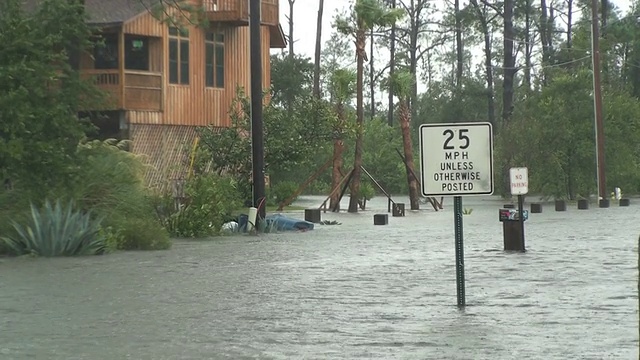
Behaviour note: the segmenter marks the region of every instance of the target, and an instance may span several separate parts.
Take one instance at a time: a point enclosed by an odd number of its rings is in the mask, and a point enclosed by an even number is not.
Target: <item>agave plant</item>
[[[21,255],[30,254],[48,257],[57,256],[92,255],[104,253],[106,249],[105,238],[101,229],[101,219],[92,219],[90,212],[84,213],[79,210],[75,210],[71,201],[65,209],[58,200],[54,206],[47,200],[42,209],[38,209],[35,205],[31,203],[31,224],[24,226],[13,221],[12,225],[17,235],[13,237],[4,237],[0,239],[15,255]]]

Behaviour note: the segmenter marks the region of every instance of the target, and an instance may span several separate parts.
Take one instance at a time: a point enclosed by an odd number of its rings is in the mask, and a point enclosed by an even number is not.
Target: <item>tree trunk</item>
[[[495,132],[497,129],[497,125],[495,119],[495,96],[493,74],[492,57],[491,34],[489,30],[489,25],[486,16],[486,5],[484,5],[484,9],[481,9],[477,1],[478,0],[470,0],[475,9],[482,29],[484,40],[484,60],[486,76],[486,86],[488,113],[488,120],[493,126]]]
[[[399,120],[402,133],[406,172],[409,191],[410,205],[411,210],[419,210],[419,196],[420,198],[418,183],[417,179],[413,175],[415,172],[413,160],[413,155],[411,134],[410,125],[410,111],[406,97],[405,99],[401,99],[399,109]]]
[[[416,104],[418,96],[417,81],[417,51],[418,39],[420,34],[420,30],[417,24],[418,19],[410,19],[410,35],[409,64],[409,71],[412,76],[413,83],[411,91],[409,100],[412,119],[417,117],[417,108]]]
[[[541,0],[540,19],[540,39],[542,47],[542,64],[543,68],[542,73],[542,80],[543,84],[546,84],[546,72],[544,69],[545,66],[549,65],[550,61],[550,50],[548,45],[549,41],[547,38],[549,29],[548,10],[546,0]]]
[[[369,69],[370,75],[369,73],[370,89],[370,119],[373,120],[375,116],[376,111],[375,96],[375,78],[374,55],[374,32],[373,27],[370,32],[370,39],[369,64]]]
[[[456,54],[456,75],[455,82],[456,88],[458,92],[457,96],[461,96],[460,91],[462,86],[463,64],[463,51],[462,36],[461,19],[460,4],[460,0],[455,0],[454,4],[455,10],[455,24]]]
[[[338,103],[336,106],[336,111],[339,122],[337,130],[335,131],[335,135],[333,151],[332,181],[331,189],[334,191],[342,179],[341,171],[343,166],[343,159],[344,143],[341,135],[344,123],[345,122],[344,107],[342,103]],[[330,208],[339,211],[340,209],[339,199],[340,193],[336,191],[330,196]]]
[[[495,95],[493,74],[492,57],[491,35],[488,28],[488,24],[485,23],[483,31],[484,31],[484,39],[485,65],[487,88],[488,121],[496,128],[495,103]]]
[[[351,193],[348,212],[353,213],[358,211],[361,176],[361,168],[363,163],[362,159],[363,153],[363,140],[364,106],[363,102],[364,70],[364,59],[366,55],[366,34],[364,29],[359,29],[356,33],[356,46],[357,68],[356,91],[357,125],[357,133],[355,147],[354,164],[353,175],[350,186]]]
[[[572,21],[573,1],[574,0],[567,0],[568,9],[567,10],[567,41],[566,39],[567,44],[567,48],[570,50],[572,46],[572,25],[573,27]]]
[[[530,33],[531,29],[531,0],[526,0],[525,7],[525,70],[524,79],[527,91],[531,90],[531,78],[532,56],[531,37]]]
[[[394,21],[391,28],[391,33],[389,49],[390,53],[389,74],[389,78],[393,79],[395,72],[395,60],[396,26]],[[393,85],[390,85],[388,91],[388,109],[387,118],[389,126],[393,126],[394,120],[394,92]],[[394,10],[396,6],[396,0],[391,0],[391,6]]]
[[[513,8],[514,0],[505,0],[503,14],[504,18],[503,31],[503,95],[502,124],[501,128],[505,131],[505,134],[510,134],[510,123],[513,110],[514,82],[514,78],[516,70],[515,65],[514,43],[515,35],[513,24]],[[512,142],[508,142],[506,150],[508,155],[501,172],[502,176],[498,178],[503,180],[501,186],[501,192],[504,196],[509,194],[509,170],[513,161],[513,146]]]
[[[294,22],[293,24],[294,8],[295,0],[288,0],[289,6],[289,14],[288,19],[289,31],[288,35],[289,39],[289,58],[293,60],[294,54]]]
[[[322,44],[321,42],[323,10],[324,0],[319,0],[319,5],[317,19],[316,41],[315,46],[314,70],[313,89],[313,95],[317,98],[321,98],[320,91],[320,72],[321,50]]]
[[[504,23],[503,34],[504,38],[503,43],[504,54],[503,63],[503,70],[504,74],[503,79],[503,104],[502,119],[505,124],[511,119],[513,108],[513,99],[514,91],[513,87],[514,83],[515,67],[514,43],[515,33],[513,25],[513,0],[504,0]]]

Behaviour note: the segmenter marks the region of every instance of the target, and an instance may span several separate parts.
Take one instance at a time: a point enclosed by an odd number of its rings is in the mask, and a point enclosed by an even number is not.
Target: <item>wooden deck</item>
[[[104,108],[95,110],[116,110],[121,109],[134,110],[157,111],[163,110],[163,81],[161,73],[126,70],[124,73],[124,81],[121,81],[122,77],[118,69],[108,70],[98,70],[89,69],[81,71],[86,78],[93,78],[99,88],[103,90],[110,95],[108,101],[104,104]]]
[[[203,4],[209,21],[216,22],[227,22],[236,25],[248,25],[249,21],[249,8],[248,1],[244,0],[203,0]],[[261,23],[264,25],[275,26],[279,25],[279,0],[262,0],[261,5]]]

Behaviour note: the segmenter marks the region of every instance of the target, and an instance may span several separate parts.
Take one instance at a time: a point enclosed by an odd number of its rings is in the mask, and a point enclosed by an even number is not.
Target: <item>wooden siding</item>
[[[123,25],[123,29],[126,34],[132,34],[148,36],[155,37],[162,37],[164,34],[164,27],[166,26],[155,17],[150,12],[146,11],[128,21]]]
[[[205,82],[204,30],[193,28],[189,31],[190,49],[190,85],[168,84],[168,53],[165,53],[164,79],[166,88],[166,102],[164,124],[170,125],[223,126],[230,126],[228,112],[236,93],[236,88],[239,86],[245,89],[246,93],[250,93],[250,68],[249,27],[220,27],[218,31],[222,31],[225,36],[225,89],[207,88]],[[268,26],[262,26],[263,85],[266,90],[270,85],[270,61],[269,52],[270,46],[269,30]]]
[[[120,75],[118,69],[113,69],[111,70],[83,70],[82,75],[83,79],[94,81],[95,84],[106,93],[106,98],[104,103],[98,108],[89,110],[115,110],[123,108],[122,99],[120,96]]]
[[[127,123],[132,124],[145,124],[158,125],[163,124],[163,112],[157,111],[140,111],[130,110],[126,112],[126,117]]]
[[[203,0],[203,5],[206,12],[208,20],[215,22],[228,22],[235,25],[248,25],[249,19],[249,3],[245,0]],[[265,25],[275,26],[279,25],[279,0],[262,0],[261,5],[261,23]]]
[[[162,69],[163,65],[163,42],[161,38],[149,38],[149,71],[125,70],[122,54],[123,48],[119,42],[119,69],[94,69],[95,63],[92,53],[81,54],[80,65],[84,79],[94,79],[97,86],[107,93],[107,99],[101,108],[92,110],[116,110],[120,109],[137,110],[149,110],[158,111],[163,109],[164,97],[163,91],[164,85]]]
[[[122,109],[127,111],[127,119],[130,124],[159,124],[166,125],[213,126],[221,127],[230,126],[229,111],[238,87],[243,88],[246,94],[250,95],[250,42],[248,26],[232,26],[228,23],[210,23],[211,29],[224,34],[224,88],[205,87],[205,29],[191,25],[187,26],[189,30],[189,85],[169,84],[168,26],[155,19],[149,12],[136,17],[124,24],[118,33],[119,68],[111,70],[99,70],[93,69],[95,65],[91,54],[85,54],[80,61],[84,76],[95,78],[99,86],[111,95],[110,99],[101,110],[117,110]],[[124,38],[130,34],[144,36],[149,36],[149,71],[125,70],[122,54],[124,50]],[[261,30],[261,42],[263,74],[262,78],[264,90],[270,87],[270,48],[273,31],[273,26],[262,25]],[[277,0],[263,0],[269,2],[277,5]],[[191,0],[197,2],[203,0]]]

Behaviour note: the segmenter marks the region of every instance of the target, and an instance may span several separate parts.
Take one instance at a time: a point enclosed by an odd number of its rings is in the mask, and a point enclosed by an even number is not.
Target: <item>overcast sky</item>
[[[299,54],[303,54],[312,58],[315,50],[316,24],[318,5],[318,0],[296,0],[294,7],[294,51]],[[323,43],[328,40],[332,30],[331,26],[334,15],[339,9],[347,9],[352,0],[325,0],[323,18],[323,34],[322,32]],[[280,21],[285,32],[288,33],[288,23],[285,14],[288,14],[289,6],[287,0],[280,0]],[[609,0],[614,4],[620,8],[625,14],[630,7],[632,0]]]

